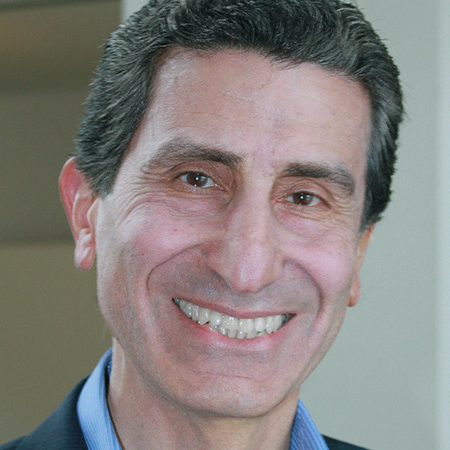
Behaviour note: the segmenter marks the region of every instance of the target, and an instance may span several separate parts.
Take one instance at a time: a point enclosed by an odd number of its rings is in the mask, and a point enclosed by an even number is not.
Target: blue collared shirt
[[[80,395],[77,406],[78,417],[87,446],[89,450],[121,450],[120,445],[111,420],[106,400],[107,383],[111,367],[112,349],[106,352],[85,384]],[[299,401],[297,410],[291,434],[290,450],[328,450],[326,443],[313,422],[303,403]]]

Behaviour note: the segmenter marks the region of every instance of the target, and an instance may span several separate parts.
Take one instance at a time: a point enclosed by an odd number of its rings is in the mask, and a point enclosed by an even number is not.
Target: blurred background
[[[375,233],[363,269],[361,302],[348,313],[340,336],[323,362],[303,387],[300,395],[323,433],[373,449],[450,450],[450,186],[450,2],[446,0],[358,0],[358,4],[384,39],[401,70],[408,116],[402,129],[393,201]],[[91,78],[106,38],[121,21],[145,2],[141,0],[0,0],[0,406],[0,443],[31,431],[55,408],[78,380],[89,374],[104,351],[110,346],[110,338],[96,307],[94,271],[80,273],[73,264],[73,243],[58,196],[57,183],[60,169],[70,153]]]

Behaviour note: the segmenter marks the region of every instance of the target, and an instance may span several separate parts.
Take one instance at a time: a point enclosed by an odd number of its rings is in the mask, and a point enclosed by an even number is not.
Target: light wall
[[[436,273],[438,292],[438,306],[436,326],[438,330],[437,350],[438,360],[436,381],[437,385],[437,403],[438,448],[443,449],[450,449],[450,310],[450,176],[450,46],[450,3],[446,0],[441,0],[439,4],[439,19],[437,23],[437,29],[438,37],[437,42],[438,66],[437,70],[438,78],[439,94],[437,103],[438,109],[437,134],[438,138],[438,158],[437,183],[438,201],[437,205],[438,227],[437,260],[438,267]]]
[[[126,18],[131,14],[141,8],[146,2],[145,0],[121,0],[121,4],[122,18]]]

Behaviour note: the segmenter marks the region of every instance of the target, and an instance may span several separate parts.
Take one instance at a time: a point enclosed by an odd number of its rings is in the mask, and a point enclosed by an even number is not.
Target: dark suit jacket
[[[86,380],[82,380],[70,393],[56,411],[35,430],[26,436],[19,438],[4,445],[0,446],[0,450],[88,450],[79,424],[76,407],[79,394]],[[328,437],[324,437],[327,444],[330,450],[365,450],[360,447],[354,446]]]

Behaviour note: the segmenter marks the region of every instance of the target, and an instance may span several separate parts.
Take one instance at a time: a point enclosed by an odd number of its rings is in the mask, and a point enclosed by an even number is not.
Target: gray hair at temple
[[[76,142],[75,153],[77,164],[95,193],[105,196],[110,192],[125,152],[150,102],[156,73],[165,53],[173,47],[216,52],[226,49],[248,50],[270,58],[276,62],[292,66],[306,62],[313,63],[332,73],[340,74],[361,83],[369,94],[371,105],[371,140],[367,158],[365,203],[361,226],[362,230],[379,220],[389,201],[396,154],[398,131],[403,114],[402,97],[398,70],[382,41],[355,5],[335,0],[150,0],[148,4],[134,14],[112,34],[106,44],[102,60],[96,73]]]

